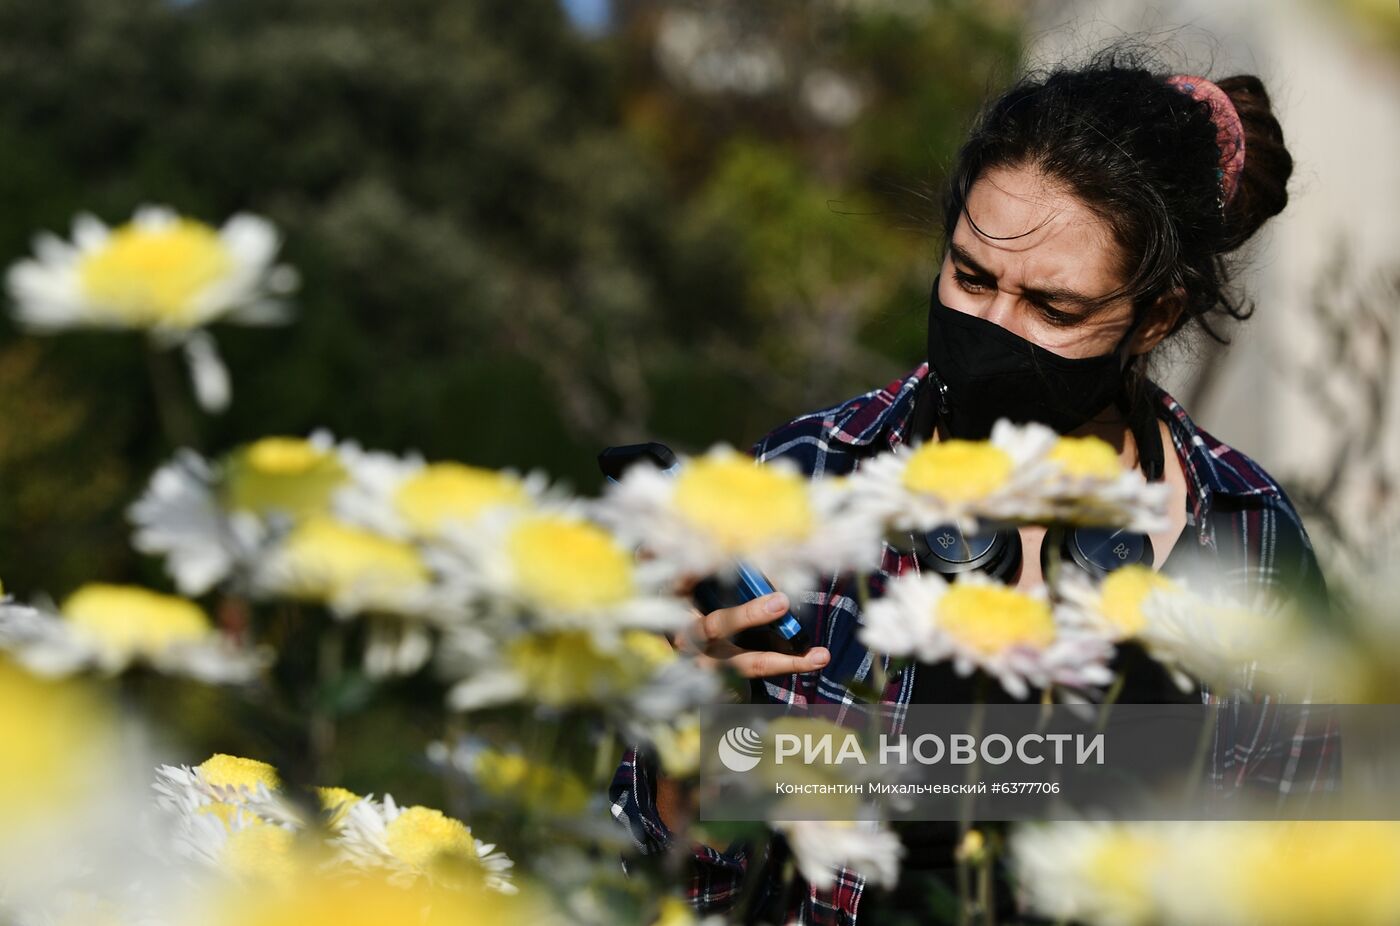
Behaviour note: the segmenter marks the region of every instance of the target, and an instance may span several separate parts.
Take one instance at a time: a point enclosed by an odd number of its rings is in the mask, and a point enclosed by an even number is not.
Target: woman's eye
[[[955,280],[961,288],[970,293],[983,292],[989,288],[985,282],[966,274],[962,271],[955,268],[954,273]]]
[[[1041,304],[1036,304],[1036,308],[1044,319],[1050,324],[1059,327],[1068,327],[1073,325],[1078,321],[1077,316],[1054,309],[1049,306]]]

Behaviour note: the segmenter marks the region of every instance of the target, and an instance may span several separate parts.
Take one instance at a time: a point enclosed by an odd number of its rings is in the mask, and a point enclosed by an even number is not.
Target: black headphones
[[[1014,580],[1022,562],[1022,546],[1018,529],[988,530],[968,536],[951,523],[923,533],[911,533],[912,550],[921,567],[948,577],[977,569],[1005,583]],[[1097,579],[1130,564],[1154,565],[1154,552],[1149,536],[1121,529],[1084,528],[1051,528],[1041,548],[1042,569],[1049,569],[1050,551],[1057,546],[1062,562],[1076,566]],[[1128,407],[1126,400],[1119,400],[1129,420],[1146,478],[1152,482],[1164,478],[1164,446],[1151,406],[1141,400]],[[919,387],[908,431],[910,438],[931,439],[937,424],[937,401],[931,392],[934,382],[932,373]]]

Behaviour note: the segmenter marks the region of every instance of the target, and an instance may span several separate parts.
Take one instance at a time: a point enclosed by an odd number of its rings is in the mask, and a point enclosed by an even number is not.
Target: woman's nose
[[[1014,322],[1014,311],[1016,303],[1016,297],[998,289],[991,300],[983,302],[978,315],[983,319],[994,323],[1004,328],[1012,329]]]

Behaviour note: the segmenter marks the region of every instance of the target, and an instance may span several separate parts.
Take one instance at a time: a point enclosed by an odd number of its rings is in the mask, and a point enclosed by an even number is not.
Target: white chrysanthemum
[[[1056,589],[1066,606],[1061,613],[1068,619],[1106,635],[1116,642],[1143,638],[1148,633],[1151,610],[1146,605],[1149,599],[1158,594],[1175,595],[1189,595],[1186,587],[1148,566],[1134,564],[1114,570],[1097,582],[1080,570],[1068,570]]]
[[[148,206],[138,209],[129,223],[113,230],[88,214],[75,218],[71,243],[46,233],[35,238],[35,257],[15,263],[8,271],[7,284],[18,323],[43,333],[86,326],[145,330],[162,346],[184,344],[198,398],[203,406],[215,411],[228,405],[228,376],[204,327],[218,320],[247,325],[281,324],[290,318],[284,298],[296,288],[298,278],[291,268],[274,263],[280,242],[275,228],[266,220],[246,213],[233,216],[220,230],[180,215],[167,208]]]
[[[88,584],[65,600],[58,615],[7,602],[0,604],[0,645],[28,668],[42,675],[66,675],[92,668],[117,674],[135,663],[145,664],[165,673],[183,675],[211,683],[243,683],[255,678],[268,661],[266,654],[239,646],[217,631],[204,611],[192,601],[131,586]]]
[[[790,821],[771,824],[786,837],[801,875],[818,889],[828,889],[835,883],[836,868],[846,867],[854,870],[872,884],[894,886],[898,880],[899,866],[904,850],[898,836],[877,821]]]
[[[441,598],[458,606],[460,612],[505,619],[548,630],[581,630],[600,639],[614,637],[624,629],[672,630],[682,626],[690,615],[690,605],[665,591],[666,570],[654,561],[639,562],[631,550],[609,531],[582,516],[577,506],[553,506],[519,511],[500,510],[484,516],[469,528],[456,524],[428,552],[429,561],[441,579]]]
[[[664,638],[649,631],[626,629],[614,634],[593,634],[581,629],[517,634],[501,642],[467,630],[449,630],[440,649],[441,665],[446,677],[462,679],[450,688],[447,704],[455,710],[468,711],[522,700],[553,707],[592,705],[621,710],[635,720],[664,720],[713,698],[717,684],[712,673],[696,665],[693,660],[678,656]]]
[[[311,515],[294,524],[267,552],[258,563],[253,585],[260,595],[286,597],[325,605],[341,618],[370,613],[417,617],[429,616],[438,603],[429,569],[418,547],[324,515]]]
[[[156,471],[142,496],[129,509],[128,516],[134,526],[133,544],[142,552],[166,557],[166,568],[183,594],[198,595],[229,579],[246,586],[269,542],[300,518],[330,510],[332,495],[346,483],[345,456],[358,452],[352,444],[338,445],[327,431],[318,431],[308,438],[268,437],[243,446],[215,464],[186,449]]]
[[[1225,690],[1255,687],[1256,672],[1269,687],[1281,686],[1290,691],[1305,689],[1314,669],[1310,662],[1318,653],[1306,645],[1301,624],[1280,604],[1257,596],[1242,602],[1221,591],[1203,595],[1183,590],[1171,593],[1154,592],[1142,603],[1147,622],[1139,636],[1153,658],[1167,666],[1182,690],[1191,690],[1193,679]]]
[[[1063,822],[1019,827],[1010,840],[1011,863],[1030,910],[1043,917],[1103,926],[1218,924],[1222,926],[1311,926],[1322,922],[1381,926],[1400,921],[1400,883],[1392,876],[1400,862],[1400,826],[1391,821],[1209,822],[1186,823],[1119,823]]]
[[[1026,894],[1029,907],[1040,915],[1060,920],[1115,926],[1136,926],[1161,922],[1159,891],[1175,841],[1170,838],[1171,831],[1159,824],[1125,824],[1075,821],[1017,828],[1011,842],[1011,864]]]
[[[673,574],[696,576],[733,576],[737,559],[766,575],[776,587],[792,594],[811,586],[818,575],[873,568],[881,551],[880,536],[871,519],[854,517],[832,504],[845,493],[830,493],[804,477],[787,459],[760,463],[721,444],[699,458],[684,460],[674,478],[648,465],[630,468],[619,483],[609,486],[597,509],[601,518],[630,543],[640,544],[655,560],[657,567],[668,567]]]
[[[1016,425],[1001,419],[986,441],[951,440],[927,442],[915,448],[881,455],[866,462],[850,477],[846,503],[897,530],[930,530],[942,524],[956,523],[969,532],[977,529],[980,522],[1009,523],[1066,523],[1126,528],[1144,532],[1162,528],[1169,489],[1163,483],[1149,483],[1137,472],[1123,468],[1111,446],[1095,438],[1064,438],[1039,423]]]
[[[359,452],[345,455],[350,481],[336,493],[334,505],[338,517],[396,539],[434,540],[440,538],[450,525],[469,525],[485,514],[501,508],[517,510],[528,508],[547,494],[547,478],[540,472],[521,477],[512,472],[492,470],[454,462],[427,463],[416,454],[402,458],[382,452]]]
[[[1030,686],[1045,687],[1054,684],[1077,688],[1103,685],[1112,678],[1107,666],[1114,649],[1106,636],[1058,621],[1043,587],[1031,592],[1016,591],[979,573],[968,573],[952,585],[936,574],[911,574],[891,579],[884,596],[869,604],[859,638],[874,651],[896,656],[913,656],[924,662],[951,661],[956,672],[964,677],[979,669],[996,679],[1015,698],[1026,698]]]
[[[400,808],[389,794],[381,802],[365,798],[353,804],[346,814],[341,834],[335,841],[347,861],[359,867],[385,869],[391,872],[391,880],[401,883],[412,883],[422,877],[436,880],[460,878],[463,868],[480,872],[488,886],[505,893],[516,892],[508,873],[515,863],[493,845],[475,838],[467,825],[436,810],[419,806]]]
[[[216,754],[197,766],[160,766],[156,769],[154,787],[157,806],[179,814],[189,815],[215,805],[249,808],[265,816],[268,809],[276,807],[281,784],[277,770],[267,762],[224,754]],[[280,812],[273,812],[271,816],[280,817]]]

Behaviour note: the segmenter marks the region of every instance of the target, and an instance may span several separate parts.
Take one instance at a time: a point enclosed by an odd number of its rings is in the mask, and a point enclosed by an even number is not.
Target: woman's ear
[[[1174,331],[1185,308],[1185,291],[1178,287],[1163,294],[1148,308],[1146,317],[1141,327],[1134,336],[1130,352],[1135,355],[1148,353],[1170,334]]]

